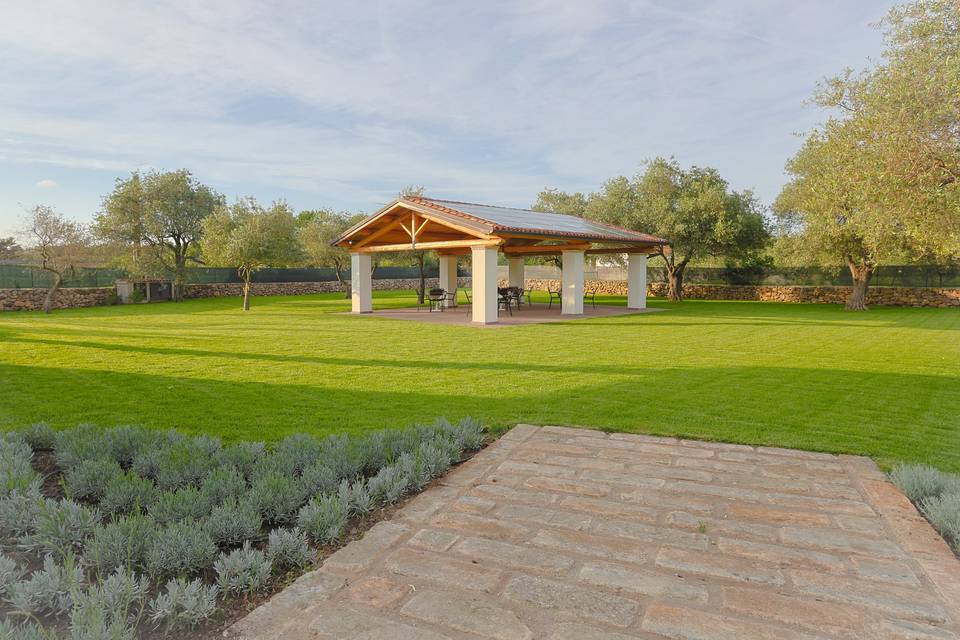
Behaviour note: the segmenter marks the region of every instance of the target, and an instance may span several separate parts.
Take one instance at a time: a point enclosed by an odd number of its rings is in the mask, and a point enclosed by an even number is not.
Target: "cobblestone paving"
[[[779,449],[707,443],[564,428],[521,425],[406,505],[392,521],[382,522],[227,631],[227,637],[254,639],[440,640],[445,639],[549,640],[710,639],[802,639],[937,640],[960,637],[960,561],[869,459]]]

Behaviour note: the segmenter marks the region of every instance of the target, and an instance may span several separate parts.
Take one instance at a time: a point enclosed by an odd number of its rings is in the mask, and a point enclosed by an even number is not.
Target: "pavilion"
[[[440,288],[450,291],[457,288],[457,257],[470,254],[472,261],[472,320],[476,323],[488,324],[497,322],[497,252],[503,252],[507,256],[510,286],[524,286],[524,258],[528,256],[560,255],[562,259],[561,315],[583,315],[585,256],[589,254],[628,254],[628,309],[646,308],[646,268],[648,255],[659,251],[666,241],[651,235],[575,216],[404,195],[349,229],[332,243],[351,252],[352,313],[372,313],[372,253],[417,250],[435,250],[439,256]]]

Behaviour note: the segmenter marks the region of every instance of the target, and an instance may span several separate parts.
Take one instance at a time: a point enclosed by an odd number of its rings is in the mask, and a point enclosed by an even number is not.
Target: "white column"
[[[453,255],[439,255],[439,287],[449,293],[454,292],[457,288],[457,257]],[[445,303],[445,307],[453,307],[457,306],[455,299],[451,300],[448,299]]]
[[[646,309],[647,281],[647,254],[628,254],[628,293],[627,308],[632,309]]]
[[[584,251],[562,251],[562,281],[561,304],[561,314],[570,315],[579,315],[583,314],[585,256]]]
[[[351,279],[352,313],[372,313],[372,274],[371,270],[372,264],[371,255],[364,253],[351,253]]]
[[[478,323],[489,324],[497,322],[497,257],[498,251],[496,247],[480,247],[472,247],[472,321]]]
[[[524,288],[524,260],[522,256],[520,257],[508,257],[508,286]]]

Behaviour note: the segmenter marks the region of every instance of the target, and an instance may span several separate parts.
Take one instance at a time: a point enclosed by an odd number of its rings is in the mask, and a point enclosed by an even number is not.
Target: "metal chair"
[[[512,317],[513,295],[509,288],[498,288],[498,299],[497,297],[498,311],[505,308]]]
[[[589,301],[594,309],[596,308],[596,302],[595,297],[597,292],[596,288],[594,288],[589,290],[585,290],[584,295],[584,302]]]
[[[556,300],[558,304],[562,304],[561,289],[553,290],[548,288],[547,292],[549,296],[549,300],[548,309],[551,309],[553,301]]]
[[[446,292],[442,289],[434,288],[436,289],[430,289],[428,294],[429,306],[429,311],[431,311],[435,308],[443,312],[446,299]]]

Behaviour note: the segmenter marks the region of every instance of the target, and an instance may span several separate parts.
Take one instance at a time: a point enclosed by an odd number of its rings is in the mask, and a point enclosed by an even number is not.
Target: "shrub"
[[[146,578],[126,569],[118,568],[105,579],[101,580],[95,588],[100,598],[110,611],[121,612],[129,619],[138,619],[146,603],[146,598],[150,589],[150,581]]]
[[[158,438],[156,433],[141,426],[128,425],[115,427],[105,431],[104,438],[109,457],[125,468],[129,468],[137,457],[151,449]]]
[[[300,509],[297,520],[298,525],[310,539],[319,544],[325,544],[337,541],[341,536],[346,523],[347,515],[347,510],[338,497],[334,495],[316,497]]]
[[[35,532],[37,518],[39,514],[41,504],[44,500],[40,492],[40,482],[38,480],[30,484],[25,491],[15,491],[8,495],[0,498],[0,537],[7,538],[19,538],[31,535]]]
[[[18,624],[6,619],[0,618],[0,640],[52,640],[50,635],[39,625],[29,621],[24,621]]]
[[[153,434],[153,440],[150,447],[135,455],[130,468],[142,477],[156,480],[161,462],[164,457],[170,449],[180,446],[186,441],[186,437],[174,429],[170,429],[165,431]]]
[[[233,499],[214,508],[206,522],[206,527],[214,542],[221,546],[232,546],[259,536],[263,521],[256,504],[249,499]]]
[[[163,525],[184,520],[198,520],[206,517],[210,512],[210,505],[203,497],[199,489],[192,487],[188,487],[172,492],[165,492],[150,506],[149,513],[157,523]]]
[[[127,619],[127,615],[120,615],[115,611],[110,609],[95,588],[89,591],[76,593],[73,597],[74,601],[70,613],[70,640],[136,640],[137,636],[136,629]]]
[[[369,492],[374,501],[381,504],[392,504],[401,498],[409,487],[409,481],[397,464],[382,468],[367,484]]]
[[[248,480],[253,476],[254,469],[259,461],[266,456],[266,445],[262,442],[241,442],[222,449],[219,455],[221,464],[232,467]]]
[[[157,485],[163,490],[173,490],[190,486],[198,486],[209,470],[213,468],[216,462],[220,446],[217,439],[200,436],[177,444],[164,450],[157,461],[156,474]]]
[[[50,450],[54,448],[56,440],[56,432],[46,423],[35,423],[22,431],[22,435],[33,451]]]
[[[122,474],[122,470],[118,464],[112,460],[104,459],[92,459],[83,462],[67,470],[64,476],[64,481],[67,494],[74,499],[96,501],[100,500],[107,484],[113,477]]]
[[[69,610],[72,604],[72,595],[80,590],[84,583],[84,575],[82,569],[76,562],[72,554],[67,554],[61,567],[50,554],[45,557],[42,569],[34,572],[29,578],[12,584],[8,590],[7,601],[15,611],[25,614],[41,615],[46,613],[61,614]]]
[[[236,594],[246,593],[253,594],[265,585],[271,574],[271,564],[262,551],[251,548],[249,541],[245,541],[242,548],[228,553],[222,553],[215,563],[214,568],[217,574],[217,584],[222,592]]]
[[[327,465],[325,460],[309,466],[304,470],[299,480],[300,485],[301,503],[305,502],[311,498],[317,496],[332,493],[337,490],[339,479],[338,475],[334,468]]]
[[[146,566],[151,576],[160,577],[181,576],[199,573],[212,565],[217,552],[217,548],[206,529],[200,524],[193,522],[177,522],[157,531],[151,540],[146,553]]]
[[[77,427],[57,432],[54,447],[54,452],[57,463],[61,469],[68,470],[88,460],[101,459],[108,457],[109,451],[105,445],[105,440],[102,432],[92,425],[81,425]]]
[[[274,449],[274,456],[283,461],[287,466],[287,472],[294,475],[299,475],[308,466],[316,462],[321,456],[323,452],[323,445],[321,441],[312,435],[301,433],[296,433],[283,438]]]
[[[106,512],[112,514],[127,514],[139,510],[148,510],[159,497],[159,491],[151,480],[141,477],[132,471],[128,471],[111,479],[106,486],[99,506]]]
[[[947,491],[960,491],[960,477],[947,474],[927,465],[919,464],[899,465],[890,474],[891,479],[913,503],[918,503],[925,498],[936,497]]]
[[[156,529],[155,523],[149,517],[136,513],[128,516],[117,516],[110,523],[97,525],[92,536],[88,539],[84,548],[83,560],[85,564],[94,568],[102,575],[106,575],[120,568],[139,569],[145,566],[146,553]]]
[[[472,451],[477,449],[483,444],[484,431],[480,422],[467,416],[451,429],[444,429],[453,436],[456,444],[461,450]]]
[[[417,453],[423,464],[429,477],[433,478],[443,474],[450,468],[453,457],[459,454],[449,443],[437,442],[424,442],[419,447]]]
[[[362,478],[351,484],[348,480],[344,479],[340,484],[337,491],[337,495],[341,502],[347,509],[349,516],[360,515],[360,516],[368,514],[373,506],[373,500],[367,488],[366,483]]]
[[[314,562],[317,555],[309,548],[305,533],[298,528],[286,529],[281,529],[272,530],[268,537],[266,552],[267,557],[275,569],[282,571],[293,569],[302,569]]]
[[[20,539],[21,546],[34,550],[41,550],[53,553],[60,557],[81,549],[85,541],[93,532],[95,526],[101,519],[100,512],[67,499],[59,501],[48,499],[40,502],[35,525],[35,529],[33,533]]]
[[[172,580],[166,584],[164,592],[158,595],[150,604],[150,618],[157,626],[164,625],[168,631],[182,627],[193,627],[212,615],[216,609],[216,599],[219,591],[216,586],[205,586],[199,578],[189,582],[181,578]]]
[[[17,433],[10,432],[0,434],[0,497],[8,496],[15,492],[23,492],[40,479],[32,467],[33,452],[29,444]]]
[[[430,475],[428,470],[422,459],[419,455],[408,453],[403,453],[399,459],[396,465],[399,469],[399,471],[406,480],[407,489],[414,491],[420,491],[430,481]]]
[[[950,492],[937,496],[933,496],[923,499],[920,503],[921,511],[934,527],[954,548],[960,552],[960,492]]]
[[[203,479],[200,490],[203,499],[212,507],[223,503],[228,500],[243,496],[248,489],[242,473],[233,467],[226,466],[217,468],[212,471]]]
[[[0,552],[0,596],[4,596],[7,592],[10,586],[20,580],[23,574],[23,570],[19,566],[16,561]]]
[[[256,480],[251,488],[250,496],[265,521],[270,524],[285,524],[293,521],[297,511],[303,501],[301,488],[294,478],[277,474],[265,476]]]

